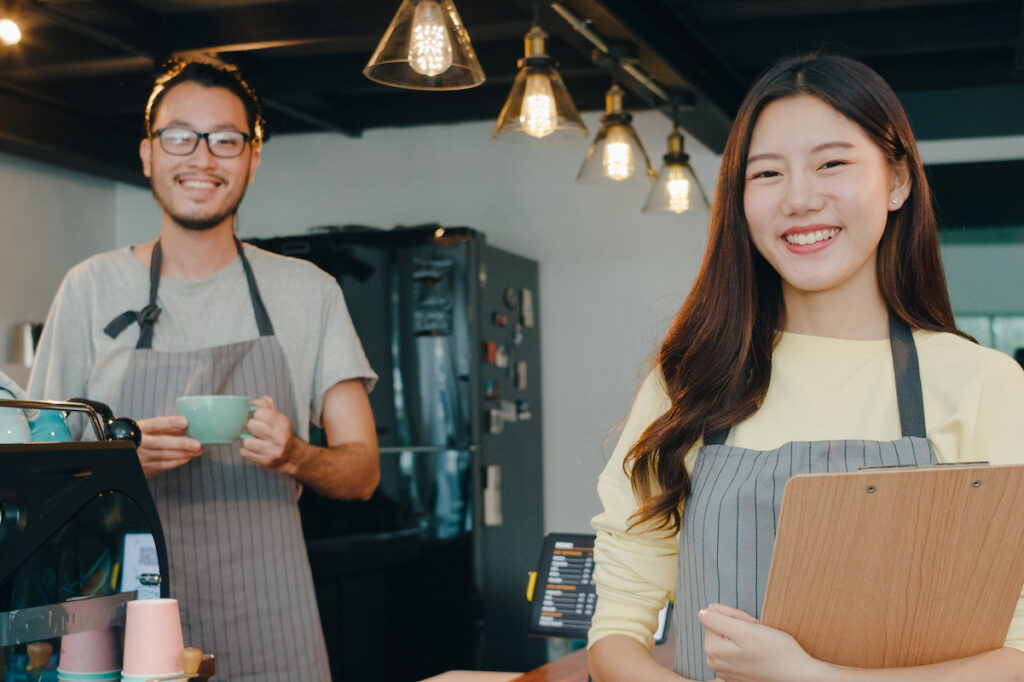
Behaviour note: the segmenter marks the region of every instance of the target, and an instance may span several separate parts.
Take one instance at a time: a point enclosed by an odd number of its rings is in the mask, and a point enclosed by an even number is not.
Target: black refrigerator
[[[338,281],[378,383],[370,396],[381,453],[382,483],[370,501],[339,502],[304,493],[300,506],[335,680],[417,680],[450,669],[527,670],[546,662],[545,642],[526,635],[528,607],[525,597],[528,571],[535,569],[543,537],[542,425],[538,263],[489,245],[481,231],[426,225],[382,230],[362,227],[320,228],[308,234],[251,241],[259,248],[314,262]]]

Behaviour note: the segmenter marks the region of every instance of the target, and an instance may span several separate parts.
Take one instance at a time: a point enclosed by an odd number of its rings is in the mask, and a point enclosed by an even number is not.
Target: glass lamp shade
[[[22,36],[20,28],[16,22],[8,18],[0,18],[0,43],[6,46],[12,46],[20,42]]]
[[[534,145],[558,144],[586,139],[588,132],[557,70],[550,64],[539,66],[524,65],[518,73],[491,135],[492,140]]]
[[[485,76],[452,0],[404,0],[363,72],[366,77],[382,84],[404,88],[426,90],[453,90],[470,88],[483,83]]]
[[[668,137],[667,152],[663,157],[664,164],[661,169],[658,181],[652,189],[643,208],[643,213],[650,214],[669,212],[679,214],[687,211],[707,208],[708,202],[701,186],[688,162],[689,157],[683,150],[683,136],[679,128],[674,128]]]
[[[657,180],[658,176],[650,162],[641,142],[631,124],[632,117],[627,114],[607,114],[602,119],[602,126],[587,153],[577,177],[577,183],[593,185],[621,185],[648,184]]]
[[[643,213],[652,214],[669,212],[679,214],[691,210],[707,209],[708,203],[700,183],[687,162],[668,162],[660,169],[658,182],[652,188],[643,209]]]

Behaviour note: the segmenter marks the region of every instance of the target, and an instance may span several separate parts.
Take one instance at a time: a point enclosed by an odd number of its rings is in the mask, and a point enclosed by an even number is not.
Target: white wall
[[[1024,243],[1009,244],[947,244],[942,247],[943,261],[953,309],[957,314],[1024,314]]]
[[[480,229],[491,244],[539,260],[543,375],[546,526],[549,530],[589,532],[589,518],[600,510],[594,484],[613,443],[604,444],[611,430],[627,416],[630,402],[658,342],[695,276],[705,237],[707,212],[666,218],[641,215],[645,195],[577,186],[574,181],[587,144],[527,149],[488,140],[493,123],[482,123],[368,131],[360,140],[325,133],[282,137],[267,142],[261,167],[240,212],[240,232],[244,238],[296,233],[315,225],[353,223],[384,227],[432,222]],[[117,243],[137,243],[154,238],[159,218],[147,191],[120,185],[117,194]],[[667,118],[654,112],[637,116],[636,127],[657,167],[670,129]],[[711,193],[719,159],[687,137],[686,148],[707,193]],[[593,134],[599,125],[598,115],[583,116]]]
[[[0,368],[22,385],[27,381],[28,369],[8,365],[12,325],[22,321],[43,321],[63,275],[74,264],[91,254],[112,247],[114,240],[114,217],[115,183],[0,153],[0,232],[3,238],[0,253]]]

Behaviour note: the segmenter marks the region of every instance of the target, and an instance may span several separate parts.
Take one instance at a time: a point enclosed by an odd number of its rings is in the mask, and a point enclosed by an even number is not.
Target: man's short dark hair
[[[152,121],[163,98],[170,89],[182,83],[193,82],[205,87],[220,87],[226,89],[239,98],[243,104],[246,112],[252,143],[257,148],[261,145],[264,135],[264,122],[260,103],[254,91],[235,66],[210,60],[194,60],[188,61],[174,60],[169,62],[163,73],[157,77],[147,103],[145,114],[145,131],[147,138],[153,135]]]

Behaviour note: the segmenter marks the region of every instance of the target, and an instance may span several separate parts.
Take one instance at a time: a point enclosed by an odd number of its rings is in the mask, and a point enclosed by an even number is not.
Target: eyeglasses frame
[[[154,130],[151,137],[158,139],[161,148],[165,153],[175,156],[189,156],[195,152],[201,140],[205,141],[208,151],[214,156],[218,158],[237,158],[243,154],[245,147],[252,139],[252,135],[240,131],[230,130],[223,130],[204,132],[200,132],[179,126],[171,126]],[[186,153],[179,153],[170,151],[164,146],[162,134],[169,130],[186,130],[196,135],[195,143],[191,150]],[[235,133],[243,136],[243,144],[238,153],[231,156],[224,156],[215,152],[210,143],[210,136],[222,133]]]

